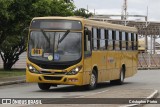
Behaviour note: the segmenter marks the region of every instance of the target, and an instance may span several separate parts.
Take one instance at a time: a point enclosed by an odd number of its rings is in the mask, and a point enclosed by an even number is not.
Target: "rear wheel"
[[[47,83],[38,83],[39,88],[42,90],[49,90],[51,86],[51,84]]]
[[[115,80],[111,80],[110,83],[116,85],[120,85],[124,83],[125,73],[124,69],[122,68],[120,72],[119,79]]]
[[[90,82],[88,86],[86,87],[91,90],[96,88],[97,82],[97,74],[95,70],[93,70],[90,78]]]

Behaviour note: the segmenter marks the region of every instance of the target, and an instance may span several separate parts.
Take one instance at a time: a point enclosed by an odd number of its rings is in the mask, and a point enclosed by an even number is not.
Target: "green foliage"
[[[4,69],[11,69],[11,68],[16,61],[19,60],[19,55],[25,51],[26,47],[27,33],[25,32],[24,31],[25,28],[29,26],[30,22],[33,17],[50,16],[69,16],[74,15],[74,11],[75,7],[73,3],[74,2],[67,2],[64,0],[0,0],[0,19],[1,17],[0,24],[0,54],[4,63]]]
[[[72,0],[64,0],[66,3],[70,3],[74,1]]]
[[[1,79],[4,78],[8,77],[6,78],[10,77],[21,76],[25,76],[25,70],[17,69],[12,69],[11,71],[1,70],[0,68],[0,77]]]
[[[7,2],[4,0],[0,0],[0,46],[4,40],[5,40],[6,36],[9,32],[11,32],[11,29],[10,31],[8,26],[11,22],[11,20],[14,18],[9,14],[8,10],[7,10],[9,5],[11,1],[7,0],[9,1]]]
[[[83,8],[82,8],[75,10],[74,14],[77,16],[81,16],[87,18],[91,17],[93,14],[87,10]]]
[[[65,0],[59,0],[59,2],[56,1],[58,0],[52,0],[50,7],[51,5],[51,11],[52,11],[51,15],[54,16],[73,16],[74,15],[73,11],[75,7],[73,3],[71,2],[67,3],[63,1]]]
[[[21,35],[17,35],[7,36],[7,37],[4,41],[1,46],[0,45],[1,50],[0,54],[4,64],[4,69],[6,70],[10,70],[12,67],[16,62],[17,61],[19,60],[19,55],[23,53],[26,49],[27,33],[23,33],[23,35],[19,34]]]

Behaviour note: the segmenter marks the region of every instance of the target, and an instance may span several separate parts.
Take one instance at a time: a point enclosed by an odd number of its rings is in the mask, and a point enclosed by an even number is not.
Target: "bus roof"
[[[84,19],[80,17],[76,17],[72,16],[73,17],[69,16],[71,17],[63,17],[53,16],[50,16],[46,17],[36,17],[31,20],[38,19],[61,19],[72,20],[76,20],[83,21]]]
[[[117,24],[108,23],[108,22],[99,21],[84,19],[86,20],[84,20],[86,25],[91,25],[97,27],[106,28],[110,30],[114,29],[115,30],[122,31],[133,32],[137,33],[138,32],[137,28],[133,27],[125,26]]]
[[[46,17],[36,17],[31,20],[40,19],[58,19],[73,20],[77,20],[83,22],[84,22],[85,25],[87,25],[91,26],[104,28],[117,30],[122,31],[133,32],[137,33],[138,32],[137,28],[133,27],[126,26],[115,24],[110,23],[101,21],[97,21],[93,20],[85,19],[81,17],[74,16],[66,17],[61,17],[53,16],[50,16]]]

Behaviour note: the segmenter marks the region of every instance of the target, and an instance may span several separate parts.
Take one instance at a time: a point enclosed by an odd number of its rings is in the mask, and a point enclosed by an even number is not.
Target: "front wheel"
[[[91,90],[96,88],[97,82],[97,74],[95,70],[93,70],[90,78],[90,82],[87,87],[87,88]]]
[[[51,84],[45,83],[38,83],[39,88],[42,90],[49,90],[51,86]]]
[[[111,80],[110,83],[116,85],[122,85],[124,83],[125,73],[124,69],[121,69],[119,77],[119,79],[115,80]]]

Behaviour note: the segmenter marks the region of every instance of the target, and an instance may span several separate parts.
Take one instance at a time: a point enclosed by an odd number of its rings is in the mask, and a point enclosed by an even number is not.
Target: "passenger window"
[[[108,30],[105,30],[105,48],[107,51],[108,47]]]
[[[113,50],[113,41],[112,34],[112,30],[109,30],[108,35],[109,33],[108,38],[108,50]]]
[[[101,31],[100,35],[101,33],[100,40],[100,48],[101,50],[105,50],[105,30],[103,29],[99,30]]]
[[[115,44],[116,36],[116,32],[114,31],[112,31],[112,35],[113,43],[113,50],[115,50]]]
[[[125,36],[125,32],[122,32],[122,50],[126,50],[126,41]]]
[[[122,32],[119,32],[119,40],[120,46],[120,50],[122,50]]]
[[[135,49],[138,50],[138,34],[135,34],[135,43],[136,41],[135,45]]]
[[[131,39],[131,33],[128,33],[128,50],[132,50],[132,46]]]
[[[115,50],[120,50],[120,47],[119,38],[120,40],[119,35],[119,31],[116,31],[115,42]]]
[[[100,47],[100,38],[101,34],[100,29],[97,29],[97,48],[99,51]]]
[[[93,28],[93,50],[97,50],[97,29],[95,28]]]
[[[134,47],[134,33],[131,33],[131,43],[132,47],[131,45],[133,51],[134,49],[135,51]]]
[[[126,46],[126,50],[128,50],[128,33],[126,31],[125,36]]]

